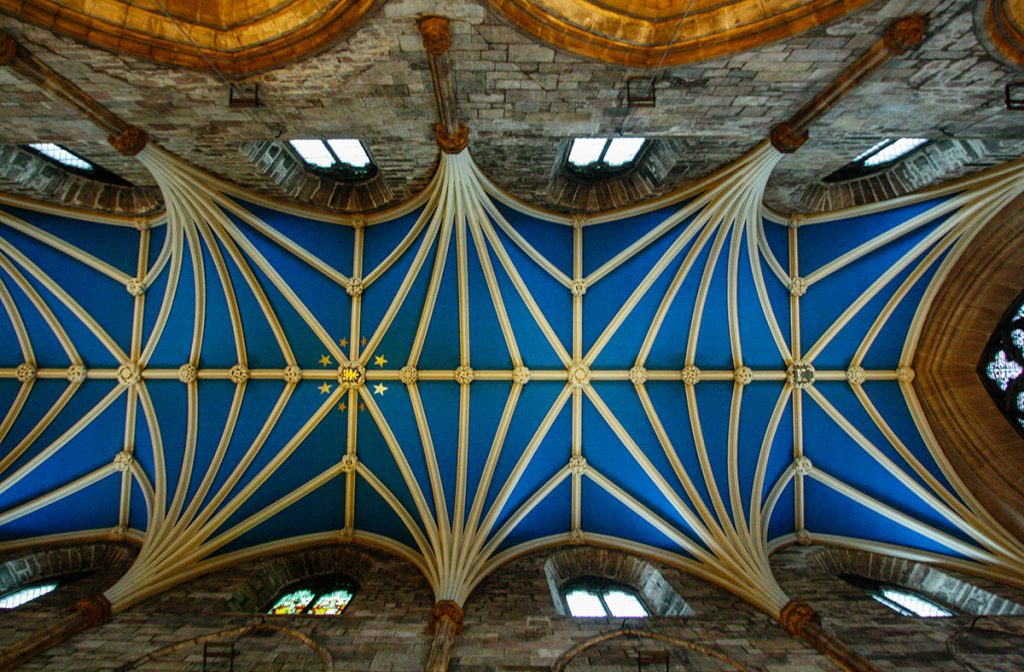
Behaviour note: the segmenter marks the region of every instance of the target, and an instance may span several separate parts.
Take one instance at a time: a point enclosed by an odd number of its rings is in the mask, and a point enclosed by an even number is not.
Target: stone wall
[[[424,577],[408,563],[377,551],[352,547],[327,547],[248,562],[195,580],[116,615],[111,623],[78,636],[20,668],[26,670],[200,670],[205,641],[236,643],[236,669],[310,670],[421,670],[430,641],[425,628],[433,597]],[[457,640],[450,670],[547,670],[560,661],[569,669],[636,670],[638,653],[658,662],[666,652],[672,670],[834,670],[825,657],[784,633],[769,617],[723,590],[687,574],[656,563],[649,563],[692,610],[693,614],[632,619],[577,619],[557,613],[545,569],[553,557],[563,569],[577,562],[588,567],[619,567],[642,577],[644,563],[615,552],[587,547],[543,552],[515,560],[486,579],[465,604],[465,631]],[[821,612],[825,625],[882,670],[1018,670],[1024,663],[1024,617],[962,615],[948,619],[920,619],[898,616],[834,575],[837,552],[815,547],[793,547],[777,553],[772,561],[783,589],[793,598],[805,600]],[[259,616],[256,604],[301,575],[347,570],[361,585],[347,613],[337,618]],[[0,643],[7,643],[59,614],[81,595],[104,589],[126,565],[123,561],[0,617]],[[946,572],[942,575],[971,584],[1009,601],[1024,602],[1024,592]],[[567,652],[594,643],[571,659]],[[663,661],[643,669],[664,669]]]
[[[241,149],[248,144],[307,137],[358,137],[367,145],[396,201],[408,199],[428,182],[439,156],[432,127],[436,117],[426,56],[415,18],[429,12],[452,18],[451,54],[460,118],[469,124],[472,155],[493,180],[519,197],[541,206],[568,208],[575,202],[550,184],[560,144],[571,137],[627,135],[669,140],[681,147],[680,158],[646,198],[708,174],[734,160],[768,136],[769,129],[808,101],[876,40],[889,20],[912,9],[930,14],[929,36],[919,51],[893,59],[812,127],[808,143],[797,154],[783,158],[767,186],[766,203],[783,212],[808,209],[801,201],[805,189],[886,136],[968,140],[1021,140],[1021,113],[1003,110],[1003,86],[1020,75],[992,58],[976,38],[972,0],[891,0],[875,3],[840,21],[761,48],[695,64],[645,71],[588,60],[549,47],[515,29],[480,0],[389,0],[351,35],[318,56],[255,77],[264,107],[247,110],[227,107],[228,85],[211,73],[173,68],[98,50],[2,15],[0,27],[116,114],[150,132],[154,141],[199,167],[272,196],[293,197]],[[3,101],[0,144],[56,140],[142,187],[155,183],[136,160],[118,155],[106,144],[107,135],[8,70],[0,67],[0,97]],[[649,75],[657,80],[657,107],[632,109],[626,105],[626,78]]]

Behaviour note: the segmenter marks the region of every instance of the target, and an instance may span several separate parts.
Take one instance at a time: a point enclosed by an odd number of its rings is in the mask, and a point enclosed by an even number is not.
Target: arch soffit
[[[913,366],[918,375],[918,399],[937,442],[957,473],[981,504],[1003,525],[1020,539],[1024,539],[1024,441],[996,407],[977,374],[979,358],[993,331],[1020,290],[1024,273],[1024,196],[1019,196],[993,216],[965,246],[941,285],[925,319]]]
[[[259,0],[241,3],[228,0],[178,0],[167,3],[166,12],[126,0],[114,0],[103,3],[82,3],[65,0],[0,0],[0,11],[92,46],[154,62],[201,70],[215,69],[225,75],[246,76],[286,65],[321,52],[352,31],[383,4],[382,0]]]
[[[836,548],[830,548],[811,555],[811,561],[829,573],[835,575],[849,573],[906,588],[936,599],[965,613],[979,615],[1024,615],[1024,606],[929,565],[911,560],[870,552]]]
[[[682,22],[684,4],[665,0],[644,3],[625,0],[488,0],[492,9],[525,32],[542,41],[582,56],[610,63],[643,68],[696,62],[743,51],[796,35],[847,15],[869,4],[870,0],[854,0],[838,3],[827,0],[785,0],[772,6],[771,13],[757,0],[729,0],[725,2],[698,0],[693,4],[688,21]]]
[[[52,546],[33,551],[7,554],[0,560],[0,595],[22,586],[53,577],[108,568],[114,565],[124,563],[126,567],[138,550],[133,547],[122,543],[110,542],[89,543]]]

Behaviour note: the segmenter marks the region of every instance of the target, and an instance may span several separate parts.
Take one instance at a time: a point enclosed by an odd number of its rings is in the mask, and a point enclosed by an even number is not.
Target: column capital
[[[423,42],[424,47],[431,56],[439,56],[447,52],[451,44],[451,38],[450,23],[448,18],[436,15],[429,15],[418,18],[417,23]]]
[[[453,600],[442,600],[435,603],[431,610],[428,623],[428,631],[435,632],[438,626],[443,620],[447,620],[451,622],[454,630],[454,634],[460,634],[463,630],[463,626],[464,612],[461,606]]]
[[[5,32],[0,31],[0,66],[12,64],[16,56],[18,44],[14,38]]]
[[[913,14],[895,20],[887,27],[883,34],[883,42],[889,52],[897,55],[905,53],[918,47],[924,40],[927,24],[926,17],[922,14]]]
[[[132,156],[136,155],[143,150],[148,142],[149,137],[147,132],[135,126],[128,126],[122,130],[120,134],[108,136],[108,141],[116,151],[127,156]]]
[[[781,609],[779,617],[779,624],[783,630],[792,635],[798,636],[802,635],[805,627],[811,623],[820,624],[820,617],[816,611],[809,605],[803,602],[795,600],[791,600]]]

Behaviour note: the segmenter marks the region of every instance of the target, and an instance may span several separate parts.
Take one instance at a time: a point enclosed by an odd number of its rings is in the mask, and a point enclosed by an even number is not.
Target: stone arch
[[[1018,156],[1022,147],[1021,142],[1006,140],[954,140],[950,139],[931,142],[886,168],[861,177],[830,183],[819,181],[807,187],[802,194],[799,205],[801,211],[824,212],[882,201],[912,193],[925,187],[958,177],[982,165],[995,165]]]
[[[625,637],[650,640],[660,642],[692,652],[700,656],[714,659],[740,672],[753,672],[750,668],[722,653],[712,649],[687,640],[654,632],[633,630],[618,630],[609,633],[605,633],[588,639],[567,650],[555,663],[551,668],[553,672],[560,672],[566,669],[577,656],[604,643]]]
[[[878,581],[904,587],[953,607],[963,613],[979,615],[1024,615],[1024,606],[983,589],[964,580],[922,563],[875,553],[845,549],[832,548],[812,556],[813,562],[832,575],[853,574]]]
[[[91,543],[45,549],[29,553],[16,555],[0,562],[0,594],[49,578],[109,569],[115,567],[122,566],[126,570],[135,555],[133,548],[122,544],[108,543]]]
[[[157,187],[126,186],[110,184],[73,173],[17,145],[0,145],[0,183],[14,192],[72,208],[116,214],[137,216],[155,213],[163,208],[162,195]]]
[[[977,366],[988,340],[1012,301],[1021,293],[1024,262],[1024,196],[1018,196],[992,217],[964,248],[939,289],[924,321],[913,365],[916,374],[915,387],[921,408],[938,445],[962,481],[997,520],[1020,539],[1024,539],[1024,440],[997,408],[977,373]]]
[[[140,669],[148,663],[172,656],[176,654],[180,655],[195,647],[211,642],[226,640],[236,641],[248,636],[255,636],[279,634],[305,645],[320,659],[320,672],[331,672],[335,669],[333,658],[328,650],[311,637],[294,629],[275,624],[260,621],[245,626],[218,631],[174,643],[151,652],[117,668],[118,672]]]
[[[379,169],[373,177],[356,182],[346,182],[312,172],[303,165],[281,141],[265,141],[244,143],[241,148],[260,172],[272,181],[290,198],[305,204],[332,211],[358,213],[380,209],[392,203],[396,198]]]
[[[231,592],[226,601],[227,608],[233,611],[256,612],[262,609],[286,586],[308,578],[333,574],[342,574],[352,578],[359,584],[364,584],[376,567],[377,559],[370,554],[358,548],[349,546],[327,546],[278,556],[263,565],[251,579]]]
[[[603,179],[588,179],[572,175],[566,167],[566,161],[572,146],[572,138],[560,142],[555,154],[554,164],[548,181],[546,197],[549,204],[557,209],[591,213],[626,207],[663,192],[676,180],[669,180],[670,174],[685,170],[686,165],[679,165],[681,159],[688,149],[682,140],[670,139],[649,139],[635,165],[622,172]]]
[[[557,612],[561,615],[568,615],[568,609],[561,593],[562,586],[571,579],[587,576],[594,576],[611,580],[635,589],[656,616],[689,616],[694,614],[693,610],[654,566],[640,557],[610,550],[591,547],[577,547],[556,552],[544,562],[544,571]]]

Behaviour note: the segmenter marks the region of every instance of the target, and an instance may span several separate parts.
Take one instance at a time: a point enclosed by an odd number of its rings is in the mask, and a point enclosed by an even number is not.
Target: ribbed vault
[[[761,217],[760,192],[779,154],[765,143],[717,175],[656,204],[587,220],[560,218],[514,205],[477,170],[468,152],[443,156],[437,176],[419,201],[363,220],[324,218],[271,203],[212,179],[151,144],[138,155],[160,184],[169,208],[165,219],[138,230],[102,220],[78,221],[5,199],[0,256],[8,335],[1,375],[6,381],[1,529],[8,539],[120,528],[143,543],[138,562],[108,595],[116,611],[198,573],[274,548],[352,538],[395,551],[421,567],[439,598],[462,602],[481,579],[507,559],[547,545],[584,541],[645,553],[722,585],[774,615],[787,600],[771,575],[767,553],[795,537],[914,557],[1016,583],[1022,581],[1022,547],[975,502],[932,439],[915,397],[911,362],[922,317],[936,289],[928,280],[991,213],[1022,187],[1020,163],[938,192],[789,226]]]

